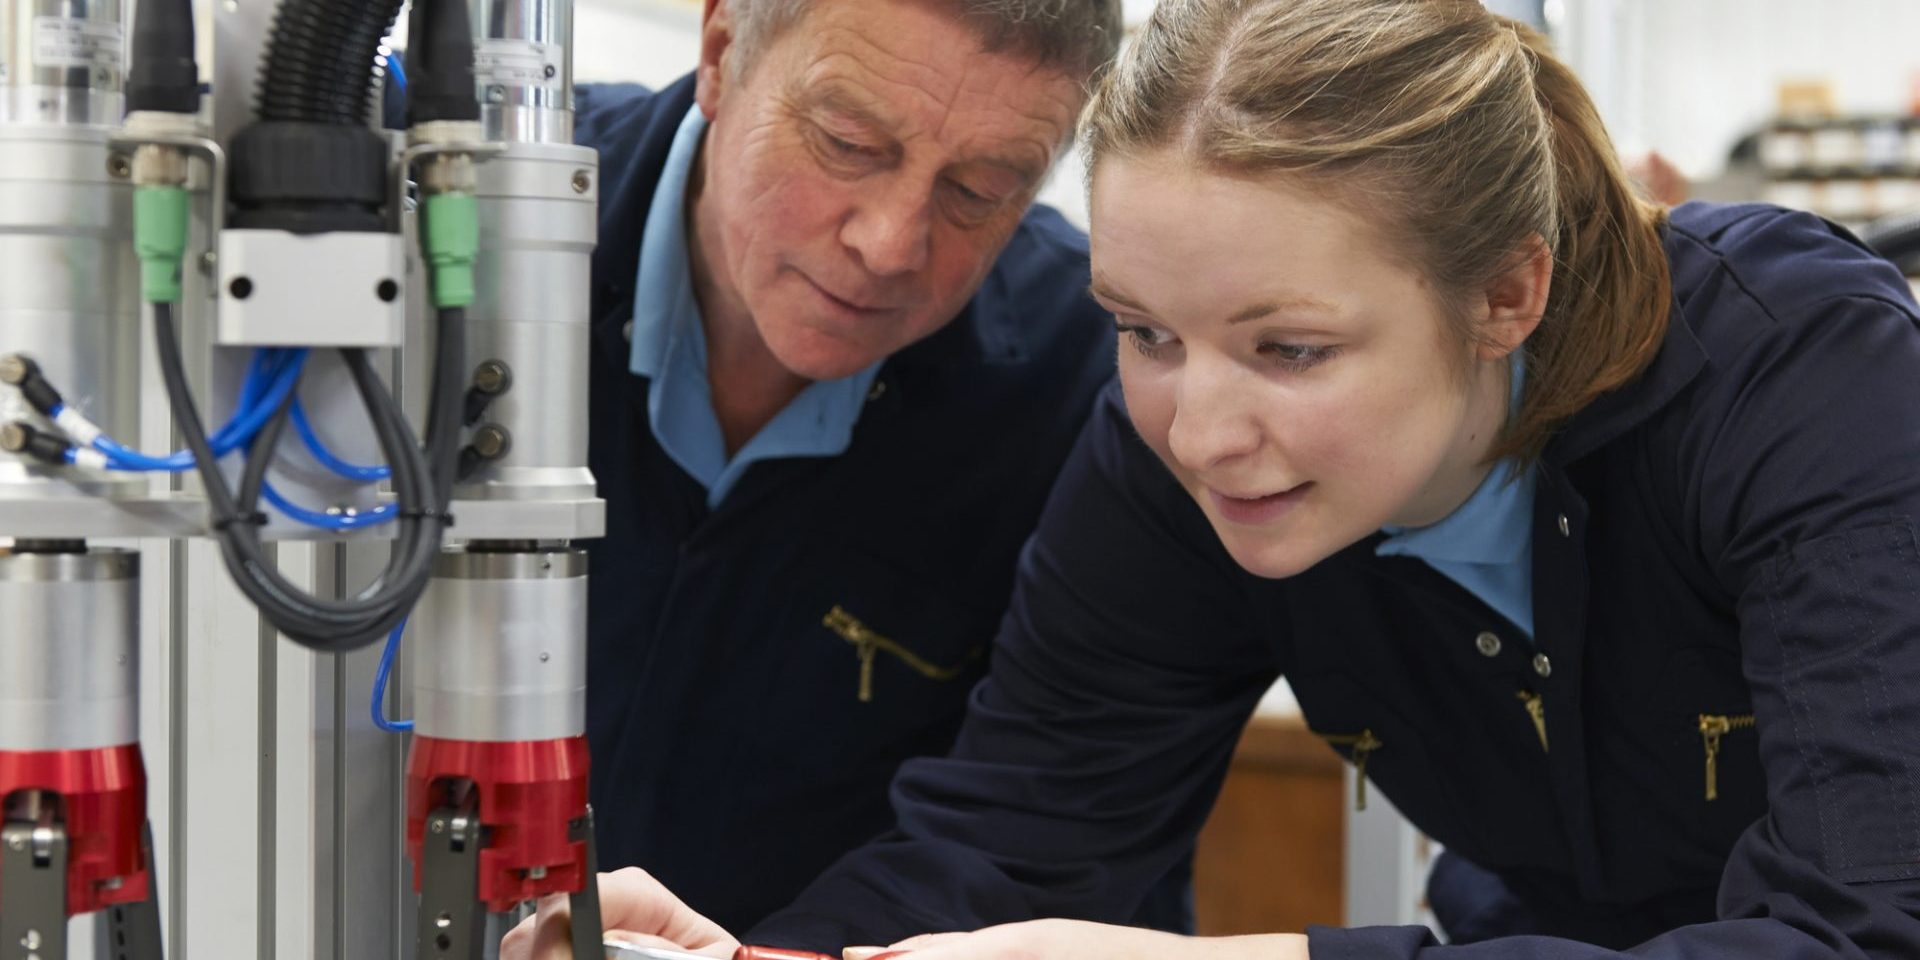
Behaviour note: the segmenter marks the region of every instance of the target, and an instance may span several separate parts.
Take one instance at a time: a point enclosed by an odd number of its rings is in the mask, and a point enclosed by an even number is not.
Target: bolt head
[[[15,851],[24,850],[26,847],[26,840],[22,837],[15,837],[9,841],[9,847]]]
[[[0,426],[0,450],[15,453],[21,452],[26,448],[28,440],[27,430],[24,425],[17,423],[8,423]]]
[[[42,944],[42,939],[40,933],[35,929],[28,929],[20,942],[22,946],[29,950],[37,950]]]
[[[444,833],[446,824],[443,820],[434,820],[430,822],[430,829],[432,833],[437,834]]]
[[[579,170],[572,175],[571,184],[574,191],[579,194],[585,194],[591,189],[592,183],[590,174],[584,170]]]
[[[503,362],[496,360],[487,360],[476,366],[473,376],[473,385],[484,393],[496,395],[505,391],[511,384],[511,371]]]
[[[504,455],[508,450],[511,440],[510,435],[506,429],[496,424],[485,424],[476,433],[473,440],[475,451],[487,459],[495,459]]]
[[[8,354],[0,358],[0,381],[10,385],[19,385],[27,378],[30,368],[29,364],[26,358],[19,354]]]
[[[107,171],[111,177],[118,179],[124,179],[131,175],[131,163],[127,154],[115,153],[109,156],[107,162]]]

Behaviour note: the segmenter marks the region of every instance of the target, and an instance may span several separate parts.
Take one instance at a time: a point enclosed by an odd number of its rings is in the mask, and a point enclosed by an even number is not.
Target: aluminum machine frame
[[[409,22],[410,128],[382,131],[378,107],[386,31],[398,0],[93,0],[0,0],[0,960],[410,957],[479,960],[513,911],[540,894],[572,894],[578,959],[601,956],[584,733],[586,561],[576,542],[603,534],[605,513],[586,465],[588,276],[597,215],[598,158],[572,142],[571,0],[419,0]],[[353,115],[318,133],[300,125],[345,103]],[[327,22],[343,11],[359,16],[357,33]],[[196,436],[198,409],[220,428]]]

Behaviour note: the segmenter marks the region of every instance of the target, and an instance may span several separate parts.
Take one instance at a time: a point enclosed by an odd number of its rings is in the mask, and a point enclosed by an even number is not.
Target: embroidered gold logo
[[[883,651],[895,657],[919,674],[936,681],[948,681],[957,678],[969,664],[979,656],[979,649],[974,650],[958,665],[944,667],[931,663],[895,641],[874,631],[837,604],[823,617],[822,624],[853,646],[860,665],[858,696],[859,702],[871,702],[873,695],[873,668],[876,654]]]

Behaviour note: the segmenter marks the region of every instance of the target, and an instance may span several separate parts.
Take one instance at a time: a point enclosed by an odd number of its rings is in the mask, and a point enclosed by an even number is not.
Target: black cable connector
[[[72,445],[56,435],[40,431],[28,424],[16,421],[0,426],[0,449],[10,453],[25,454],[50,465],[65,465]]]
[[[201,97],[199,73],[195,58],[194,14],[191,0],[140,0],[136,8],[131,47],[132,61],[127,77],[126,104],[128,112],[153,111],[181,114],[198,113]]]
[[[409,20],[407,125],[412,126],[435,121],[477,121],[480,115],[475,89],[473,34],[466,0],[420,0],[413,5]]]
[[[62,396],[45,377],[38,365],[30,358],[21,354],[11,354],[0,358],[0,382],[18,388],[29,404],[38,412],[47,417],[54,417],[64,402]]]

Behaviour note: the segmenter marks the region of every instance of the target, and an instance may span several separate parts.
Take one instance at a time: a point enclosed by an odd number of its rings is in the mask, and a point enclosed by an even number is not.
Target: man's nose
[[[1257,451],[1261,443],[1261,426],[1254,407],[1258,392],[1242,381],[1243,374],[1232,361],[1189,353],[1175,396],[1176,407],[1168,438],[1169,450],[1181,465],[1193,471],[1206,471]]]
[[[879,276],[892,276],[913,273],[925,267],[930,256],[932,191],[911,183],[905,178],[894,178],[887,185],[862,193],[842,228],[841,240],[851,250],[869,273]]]

